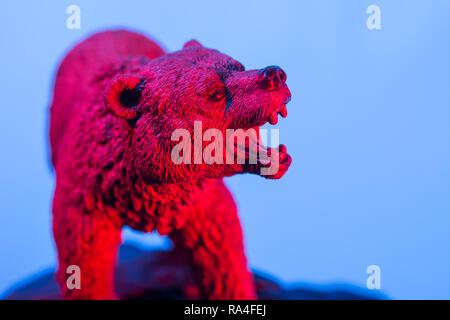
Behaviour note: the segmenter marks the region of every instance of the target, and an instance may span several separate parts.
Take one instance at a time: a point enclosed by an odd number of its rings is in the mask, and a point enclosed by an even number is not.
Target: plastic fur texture
[[[285,83],[286,75],[278,66],[246,71],[240,63],[215,50],[205,48],[195,40],[188,42],[181,51],[166,53],[158,44],[144,36],[133,32],[120,30],[98,33],[83,41],[70,51],[60,65],[55,82],[50,121],[50,135],[53,165],[56,173],[56,184],[53,201],[53,230],[58,252],[58,279],[64,299],[117,299],[114,289],[114,269],[121,240],[121,229],[125,226],[144,232],[158,231],[160,235],[169,235],[176,247],[188,253],[203,299],[256,299],[253,276],[249,271],[244,251],[242,233],[235,203],[232,196],[222,181],[223,177],[241,173],[258,173],[268,163],[242,164],[173,163],[171,153],[178,141],[172,141],[171,136],[174,130],[182,128],[195,135],[193,121],[202,121],[202,134],[209,128],[216,128],[225,134],[225,129],[256,129],[267,122],[274,123],[278,113],[286,117],[286,104],[290,98],[290,92]],[[284,146],[280,146],[278,157],[279,171],[264,177],[278,179],[286,172],[292,160]],[[66,282],[70,275],[66,271],[69,265],[78,265],[81,271],[81,289],[68,289]],[[258,148],[264,148],[258,139]],[[206,147],[209,142],[203,142],[201,146]]]

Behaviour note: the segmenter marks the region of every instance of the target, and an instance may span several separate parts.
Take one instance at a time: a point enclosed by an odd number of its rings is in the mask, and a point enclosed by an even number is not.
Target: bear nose
[[[286,73],[278,66],[268,66],[261,71],[260,85],[264,90],[269,91],[275,90],[280,88],[282,84],[286,83]]]

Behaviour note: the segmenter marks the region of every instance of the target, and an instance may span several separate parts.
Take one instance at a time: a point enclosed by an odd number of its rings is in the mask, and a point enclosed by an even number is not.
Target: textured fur
[[[221,178],[239,173],[258,173],[263,164],[173,164],[170,153],[176,142],[170,140],[173,131],[182,127],[192,133],[194,120],[202,121],[203,129],[217,128],[223,131],[228,128],[258,128],[277,112],[285,113],[285,106],[291,95],[278,69],[270,69],[278,75],[274,88],[271,78],[260,70],[245,71],[240,63],[215,50],[207,49],[194,40],[187,43],[182,50],[168,54],[153,41],[141,35],[127,31],[109,31],[96,34],[85,40],[72,49],[62,62],[56,77],[50,122],[50,134],[53,164],[56,172],[56,186],[53,202],[53,230],[59,257],[58,279],[64,297],[68,299],[114,299],[114,269],[122,227],[129,226],[136,230],[148,232],[156,230],[163,235],[169,235],[176,245],[188,251],[205,299],[256,299],[252,275],[248,270],[243,245],[241,228],[234,201]],[[77,264],[81,270],[81,289],[68,290],[66,267]],[[279,154],[280,168],[277,173],[267,178],[281,178],[292,161],[283,146]]]

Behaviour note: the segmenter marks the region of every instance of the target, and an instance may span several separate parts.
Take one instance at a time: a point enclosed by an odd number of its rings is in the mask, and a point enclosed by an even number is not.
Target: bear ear
[[[141,77],[130,75],[120,75],[112,80],[106,89],[104,95],[104,101],[108,110],[117,117],[129,120],[136,118],[138,115],[137,107],[139,104],[144,81]]]
[[[183,49],[185,48],[192,47],[203,47],[201,43],[194,39],[193,39],[189,41],[184,44]]]

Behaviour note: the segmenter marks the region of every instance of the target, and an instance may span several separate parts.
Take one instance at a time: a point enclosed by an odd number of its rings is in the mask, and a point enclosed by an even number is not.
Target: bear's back
[[[75,46],[64,58],[59,68],[55,79],[53,100],[50,110],[50,139],[52,154],[52,162],[55,166],[59,147],[64,134],[64,130],[67,125],[74,105],[90,92],[88,87],[96,71],[113,59],[130,56],[141,56],[151,59],[157,58],[165,53],[163,49],[155,42],[143,35],[137,33],[124,30],[119,30],[115,31],[106,31],[95,34]]]

